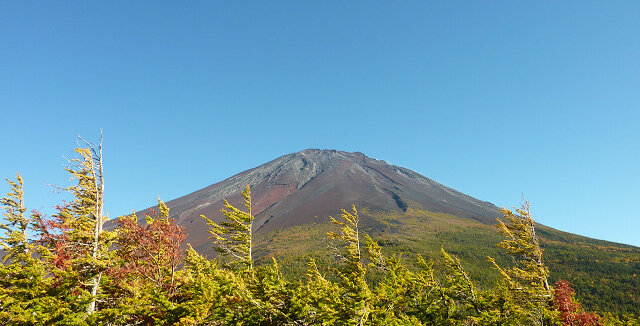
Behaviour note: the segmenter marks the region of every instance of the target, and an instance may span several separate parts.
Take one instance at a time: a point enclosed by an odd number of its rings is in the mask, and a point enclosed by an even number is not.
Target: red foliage
[[[564,326],[581,326],[600,325],[601,317],[594,313],[583,312],[579,303],[576,302],[574,296],[575,292],[570,283],[562,280],[555,283],[554,295],[554,306],[556,310],[560,312],[561,319]]]
[[[123,262],[109,273],[121,281],[133,281],[137,279],[150,283],[171,293],[175,290],[175,272],[182,259],[183,251],[180,247],[186,236],[185,228],[176,225],[174,220],[164,216],[157,218],[146,216],[147,224],[138,224],[137,217],[135,214],[122,217],[116,220],[118,236],[116,255]]]
[[[48,248],[52,254],[51,263],[54,267],[64,270],[71,265],[71,261],[73,257],[73,252],[68,234],[69,228],[67,219],[64,214],[56,214],[50,220],[36,210],[32,210],[32,215],[36,223],[35,227],[36,231],[39,236],[38,243]],[[56,208],[61,213],[66,207],[64,203],[63,205],[57,205]]]

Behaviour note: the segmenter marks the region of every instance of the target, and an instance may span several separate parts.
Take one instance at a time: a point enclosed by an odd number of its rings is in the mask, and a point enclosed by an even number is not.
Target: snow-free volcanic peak
[[[247,184],[251,186],[253,204],[254,232],[258,233],[319,221],[337,213],[343,208],[349,208],[353,204],[360,208],[393,212],[404,212],[411,206],[473,219],[486,223],[494,223],[499,209],[488,202],[481,201],[456,191],[408,169],[388,164],[384,161],[370,158],[359,152],[348,152],[333,150],[309,149],[286,155],[252,169],[242,172],[227,179],[166,203],[171,209],[171,216],[177,219],[179,224],[184,225],[189,235],[189,242],[196,248],[209,246],[207,227],[200,215],[204,215],[215,221],[221,220],[222,198],[235,205],[241,205],[240,194]]]

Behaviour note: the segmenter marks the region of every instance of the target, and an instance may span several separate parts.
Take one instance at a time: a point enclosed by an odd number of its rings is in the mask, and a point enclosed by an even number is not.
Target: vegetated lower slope
[[[487,256],[496,257],[501,264],[509,265],[508,259],[496,244],[503,239],[494,226],[447,214],[412,208],[410,204],[406,213],[371,212],[365,209],[361,211],[363,230],[382,246],[386,253],[402,254],[406,261],[413,262],[418,254],[436,261],[441,260],[440,247],[457,256],[472,279],[482,288],[491,288],[498,280],[498,274],[487,260]],[[539,224],[538,231],[544,251],[545,261],[551,271],[551,281],[567,280],[575,285],[578,297],[587,310],[618,313],[638,313],[640,309],[640,279],[640,248],[597,240],[562,232]],[[257,257],[265,262],[270,261],[270,257],[276,257],[287,273],[298,275],[304,273],[308,259],[312,258],[329,265],[334,261],[332,244],[326,239],[326,232],[336,228],[319,217],[316,223],[277,230],[257,236]]]
[[[213,255],[202,213],[216,222],[222,219],[221,209],[225,198],[235,205],[240,204],[240,192],[247,184],[251,186],[253,197],[254,231],[257,259],[274,257],[281,260],[289,273],[295,274],[305,270],[310,257],[329,263],[332,249],[326,241],[326,233],[331,227],[328,222],[328,216],[338,214],[341,208],[348,208],[354,203],[362,213],[363,230],[371,235],[390,253],[401,253],[410,261],[417,253],[436,259],[441,246],[459,257],[469,272],[481,285],[492,286],[498,276],[487,261],[487,256],[503,257],[496,245],[501,239],[494,225],[500,210],[495,205],[465,195],[410,170],[370,158],[361,153],[311,149],[287,155],[167,203],[174,218],[185,227],[189,235],[187,240],[198,252]],[[552,280],[563,279],[574,283],[579,298],[587,308],[603,311],[640,313],[640,248],[591,239],[540,225],[539,232],[545,252],[545,258],[552,272]]]

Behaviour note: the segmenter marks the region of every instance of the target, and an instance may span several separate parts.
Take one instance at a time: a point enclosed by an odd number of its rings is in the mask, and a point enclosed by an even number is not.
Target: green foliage
[[[605,314],[605,315],[602,321],[602,325],[611,326],[640,326],[640,316],[637,316],[626,314],[619,316],[608,313],[610,314]]]
[[[26,208],[24,207],[23,192],[23,180],[18,173],[15,180],[5,179],[11,188],[11,191],[4,198],[0,199],[0,203],[3,207],[5,211],[3,215],[8,224],[0,223],[0,230],[4,231],[4,235],[0,237],[0,243],[6,253],[4,257],[4,262],[10,259],[14,256],[20,253],[28,253],[29,247],[27,234],[30,224],[30,220],[25,216]]]
[[[442,247],[441,251],[444,261],[445,289],[445,293],[447,297],[455,299],[458,305],[455,310],[462,312],[463,315],[471,315],[474,313],[480,313],[477,290],[475,286],[462,267],[458,258],[449,254]]]
[[[501,278],[486,260],[487,255],[493,257],[500,266],[509,267],[513,260],[497,244],[505,238],[494,227],[471,219],[419,209],[417,205],[410,205],[406,213],[372,211],[359,207],[361,235],[367,233],[380,245],[382,252],[388,255],[401,255],[411,270],[416,270],[417,255],[421,255],[426,259],[442,263],[440,248],[443,243],[449,253],[458,257],[467,274],[480,291],[496,289],[496,283]],[[611,312],[615,314],[640,314],[640,296],[632,295],[640,289],[640,248],[583,237],[559,231],[537,224],[535,228],[541,246],[544,250],[544,263],[552,272],[548,278],[551,284],[563,278],[575,285],[576,296],[588,311]],[[327,245],[326,235],[335,225],[318,216],[312,223],[255,235],[254,244],[256,254],[254,258],[257,265],[268,264],[272,257],[277,258],[283,272],[289,279],[301,279],[305,277],[307,263],[312,257],[321,267],[332,263],[332,247]]]
[[[332,232],[328,233],[329,238],[345,242],[342,250],[336,248],[335,252],[338,260],[338,268],[336,269],[339,280],[338,286],[343,290],[342,296],[343,302],[335,308],[337,308],[336,314],[339,321],[336,325],[364,325],[367,321],[371,310],[370,301],[372,294],[365,278],[366,274],[366,270],[362,260],[358,225],[359,221],[358,213],[356,207],[352,205],[352,213],[343,209],[339,219],[330,217],[331,222],[341,227],[340,233]]]
[[[499,231],[507,238],[497,245],[505,249],[507,253],[513,257],[513,266],[506,268],[500,267],[493,258],[489,257],[490,261],[501,276],[501,287],[505,302],[503,306],[509,308],[507,318],[513,318],[522,324],[537,325],[544,325],[549,323],[554,317],[550,310],[553,294],[548,283],[549,271],[543,261],[543,252],[540,246],[538,238],[535,232],[535,223],[530,214],[529,202],[525,202],[514,214],[511,210],[505,209],[501,211],[506,222],[498,219]]]
[[[225,207],[222,211],[227,220],[219,224],[203,216],[211,226],[209,232],[217,250],[221,255],[220,259],[213,261],[208,260],[191,248],[187,252],[185,263],[181,303],[177,311],[178,323],[182,325],[218,325],[237,324],[260,325],[281,325],[293,323],[290,312],[293,306],[291,301],[292,295],[289,284],[284,278],[275,259],[273,259],[272,264],[258,269],[253,269],[252,252],[252,224],[250,188],[248,185],[242,193],[247,211],[240,210],[231,205],[225,199]]]
[[[57,215],[60,225],[53,225],[62,232],[56,237],[49,238],[52,244],[58,248],[62,248],[63,252],[59,252],[57,259],[67,260],[61,267],[66,269],[58,271],[63,278],[75,280],[74,290],[87,297],[86,313],[91,316],[96,310],[97,299],[100,295],[103,272],[107,269],[111,259],[109,249],[114,239],[113,233],[102,229],[107,219],[103,214],[104,188],[102,158],[102,142],[97,148],[85,141],[87,148],[75,148],[77,156],[71,160],[66,170],[77,183],[65,189],[73,195],[74,199],[66,205],[59,206]]]
[[[0,240],[5,254],[0,269],[0,323],[12,325],[41,325],[62,319],[65,313],[70,313],[64,297],[59,296],[62,290],[55,278],[50,277],[52,268],[47,262],[51,255],[49,250],[38,242],[32,241],[29,236],[39,236],[41,231],[42,217],[39,213],[34,211],[30,216],[25,216],[26,209],[23,200],[23,181],[18,173],[16,181],[7,180],[11,188],[11,192],[0,201],[6,212],[4,216],[9,223],[2,225],[5,235]]]
[[[33,255],[43,255],[47,252],[40,246],[29,242],[28,231],[34,229],[37,217],[37,212],[29,217],[25,216],[26,209],[24,205],[23,194],[23,180],[18,173],[15,180],[5,179],[12,190],[0,202],[5,211],[4,217],[8,224],[0,224],[0,229],[4,230],[4,235],[0,237],[0,242],[4,251],[3,263],[0,267],[0,321],[6,321],[13,324],[37,324],[40,319],[45,318],[50,312],[51,301],[47,297],[47,290],[51,285],[46,275],[45,265]]]
[[[254,219],[251,213],[251,200],[250,187],[248,184],[242,194],[247,211],[243,211],[229,204],[228,200],[224,200],[225,208],[221,210],[227,220],[218,224],[203,215],[200,216],[205,219],[210,227],[208,231],[212,236],[211,238],[214,244],[214,249],[223,256],[232,258],[225,264],[232,268],[240,268],[253,269],[252,250],[252,223]]]
[[[541,242],[545,249],[545,261],[553,272],[550,276],[550,281],[554,283],[562,279],[571,282],[576,290],[576,296],[581,302],[585,308],[591,311],[608,312],[620,315],[627,314],[633,314],[640,315],[640,296],[631,293],[638,293],[640,286],[640,250],[635,247],[602,241],[587,239],[567,233],[560,233],[552,237],[545,228],[539,227],[539,234],[544,237]]]
[[[217,261],[206,259],[191,248],[187,252],[184,271],[184,284],[181,289],[181,303],[175,311],[178,325],[284,325],[290,323],[291,294],[287,283],[280,272],[275,260],[271,266],[266,266],[256,269],[231,270],[221,267]]]

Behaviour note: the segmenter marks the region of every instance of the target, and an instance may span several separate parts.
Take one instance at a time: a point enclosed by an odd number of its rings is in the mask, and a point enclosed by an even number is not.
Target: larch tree
[[[471,312],[481,314],[478,305],[478,292],[473,283],[463,268],[458,258],[457,257],[446,252],[442,246],[441,250],[441,254],[444,260],[445,292],[447,296],[454,299],[456,303],[456,309],[462,316],[470,315]]]
[[[90,275],[89,288],[91,299],[87,309],[89,315],[95,312],[96,306],[96,297],[98,293],[104,265],[105,254],[108,249],[102,236],[104,224],[106,220],[104,213],[104,182],[102,148],[102,136],[97,147],[83,140],[87,148],[77,148],[76,151],[80,156],[72,161],[76,163],[74,167],[68,167],[67,172],[74,178],[78,180],[78,184],[69,188],[74,195],[76,199],[71,206],[71,211],[75,213],[79,223],[79,229],[81,237],[85,238],[90,250],[90,257],[86,257],[88,275]]]
[[[43,228],[43,242],[47,243],[53,252],[52,263],[57,266],[60,273],[65,273],[61,278],[68,282],[72,278],[76,283],[72,292],[77,291],[84,293],[82,302],[86,302],[85,315],[92,315],[97,309],[97,304],[103,273],[106,269],[109,262],[109,248],[113,240],[113,233],[103,229],[107,218],[104,214],[104,183],[101,135],[99,144],[95,145],[79,137],[82,145],[74,150],[76,157],[69,160],[69,165],[65,169],[77,183],[67,188],[61,188],[73,195],[73,200],[57,207],[57,213],[46,224]]]
[[[337,250],[336,253],[339,260],[338,275],[341,278],[339,284],[344,291],[344,295],[345,301],[338,313],[341,318],[338,324],[351,325],[364,325],[367,321],[371,312],[371,300],[372,294],[366,279],[366,269],[362,259],[360,238],[358,225],[359,221],[358,212],[354,204],[351,212],[343,209],[339,219],[330,217],[332,223],[341,227],[340,232],[329,232],[328,235],[331,239],[343,241],[344,245],[343,250]]]
[[[4,256],[0,265],[0,324],[38,324],[48,312],[51,301],[47,302],[45,293],[47,285],[46,270],[39,257],[47,254],[42,247],[30,240],[28,231],[34,231],[35,223],[38,214],[25,215],[26,209],[23,198],[23,180],[18,173],[15,180],[6,179],[11,189],[4,198],[0,199],[0,203],[6,211],[3,215],[7,223],[0,224],[0,228],[4,234],[0,235],[0,242]]]
[[[6,180],[11,188],[11,192],[7,193],[5,197],[0,199],[0,203],[3,207],[5,211],[3,215],[7,223],[0,224],[0,229],[4,231],[4,235],[0,237],[0,242],[5,252],[4,261],[14,258],[16,254],[21,253],[27,254],[29,252],[28,231],[30,224],[30,220],[25,215],[26,210],[23,197],[23,180],[18,172],[14,181],[7,178]]]
[[[226,263],[227,267],[253,270],[252,243],[252,225],[254,218],[251,211],[252,208],[250,187],[248,184],[242,194],[246,211],[233,207],[225,198],[224,203],[224,207],[221,211],[227,219],[219,224],[215,222],[203,215],[200,216],[205,219],[210,227],[207,231],[212,235],[210,238],[214,244],[214,249],[224,257],[231,259]]]
[[[501,211],[504,220],[498,219],[499,230],[506,238],[497,245],[505,250],[513,259],[513,266],[505,268],[499,266],[493,258],[489,257],[489,260],[500,274],[508,297],[506,303],[512,307],[513,315],[519,318],[524,318],[524,322],[536,325],[543,325],[547,319],[551,318],[549,314],[553,297],[553,292],[548,282],[549,270],[543,260],[543,251],[540,245],[535,229],[535,221],[531,216],[529,203],[525,201],[520,208],[516,208],[516,213],[503,207]]]
[[[270,325],[286,325],[292,322],[289,316],[290,305],[287,284],[274,258],[272,265],[254,269],[252,253],[252,223],[254,219],[251,210],[251,198],[250,187],[248,184],[242,194],[246,211],[234,207],[225,199],[225,207],[221,210],[226,220],[218,224],[203,215],[210,227],[209,231],[215,250],[221,253],[218,260],[208,260],[190,247],[186,253],[184,277],[183,296],[187,298],[178,310],[184,312],[179,317],[179,325],[205,324]]]

